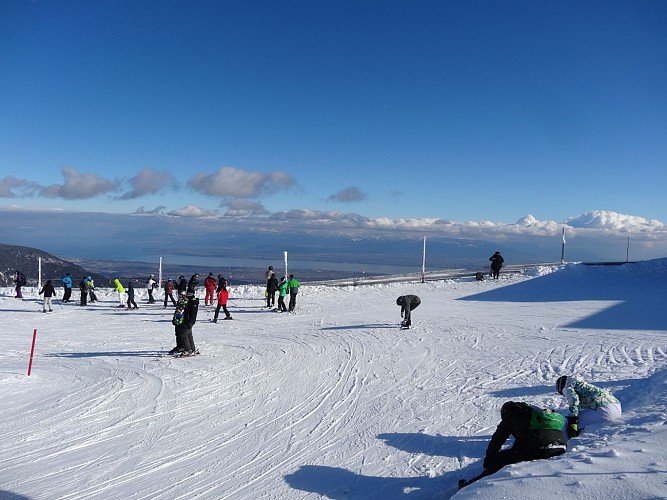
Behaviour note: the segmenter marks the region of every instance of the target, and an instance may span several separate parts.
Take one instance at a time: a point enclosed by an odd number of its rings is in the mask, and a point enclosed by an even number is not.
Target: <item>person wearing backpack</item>
[[[24,274],[19,271],[16,271],[15,280],[16,285],[15,288],[16,294],[15,298],[23,298],[22,295],[22,286],[26,286],[26,279]]]
[[[476,477],[470,480],[459,480],[459,488],[467,485],[484,477],[495,473],[507,465],[525,461],[550,458],[564,453],[567,447],[565,437],[562,430],[565,420],[563,416],[550,410],[542,410],[523,402],[508,401],[501,407],[501,420],[488,445],[483,463],[484,471]],[[511,435],[514,439],[513,447],[501,451],[502,446]]]
[[[504,262],[504,259],[498,250],[488,259],[491,261],[491,275],[493,279],[499,279],[499,274]]]

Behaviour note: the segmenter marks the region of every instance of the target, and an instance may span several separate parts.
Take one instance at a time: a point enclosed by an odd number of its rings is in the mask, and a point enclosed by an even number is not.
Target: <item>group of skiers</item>
[[[275,308],[275,297],[278,292],[278,305],[276,309],[277,312],[287,312],[291,313],[295,310],[300,284],[293,274],[290,274],[289,277],[283,276],[278,280],[276,275],[272,266],[269,266],[265,274],[267,282],[265,295],[266,297],[266,307],[270,309]],[[285,305],[285,298],[289,293],[289,305]]]
[[[553,410],[544,410],[523,402],[507,401],[501,408],[501,420],[488,445],[483,463],[484,471],[472,479],[459,481],[460,488],[486,476],[493,474],[507,465],[525,461],[550,458],[565,453],[567,449],[567,440],[576,437],[588,427],[594,424],[609,422],[619,419],[622,413],[621,403],[610,391],[586,382],[582,378],[575,376],[560,376],[556,382],[556,391],[567,399],[568,413],[566,417]],[[513,445],[507,449],[500,449],[510,436],[514,438]]]

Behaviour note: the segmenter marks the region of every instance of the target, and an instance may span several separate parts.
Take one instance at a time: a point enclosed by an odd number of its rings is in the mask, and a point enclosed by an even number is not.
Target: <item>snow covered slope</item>
[[[528,275],[503,276],[497,281],[460,280],[353,287],[302,286],[295,316],[263,309],[263,290],[256,287],[232,287],[229,308],[234,320],[211,323],[212,310],[202,304],[193,335],[202,355],[178,360],[163,354],[175,344],[170,309],[146,303],[145,290],[138,290],[138,311],[117,309],[118,298],[103,290],[100,302],[85,307],[56,303],[53,313],[43,314],[34,289],[25,290],[25,300],[14,299],[12,289],[2,289],[0,337],[5,345],[0,357],[0,497],[40,499],[286,499],[313,498],[358,499],[539,498],[612,499],[667,498],[667,311],[667,260],[613,267],[568,266],[536,269]],[[479,474],[482,458],[505,400],[518,400],[564,410],[565,400],[553,391],[557,376],[574,373],[612,390],[624,405],[623,421],[591,430],[570,443],[568,453],[555,459],[513,465],[456,493],[457,479]],[[397,295],[419,294],[423,304],[413,312],[413,329],[401,331]],[[34,328],[38,333],[32,375],[26,376]]]

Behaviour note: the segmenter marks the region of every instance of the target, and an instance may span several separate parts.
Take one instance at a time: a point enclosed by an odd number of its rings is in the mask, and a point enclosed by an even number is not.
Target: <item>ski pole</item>
[[[27,375],[29,376],[31,375],[31,371],[34,353],[36,340],[36,336],[37,330],[35,329],[34,328],[33,337],[31,350],[29,364]]]

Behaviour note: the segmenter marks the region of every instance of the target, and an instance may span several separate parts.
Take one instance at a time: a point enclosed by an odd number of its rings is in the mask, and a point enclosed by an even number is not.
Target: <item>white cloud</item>
[[[198,173],[188,181],[188,186],[203,194],[218,197],[247,198],[257,198],[263,195],[285,191],[296,185],[295,179],[287,173],[280,171],[273,172],[268,174],[260,172],[253,172],[232,167],[223,167],[213,174]]]
[[[167,215],[174,216],[182,217],[203,218],[209,218],[214,217],[218,214],[217,210],[212,210],[204,209],[195,205],[187,205],[187,206],[168,212]]]
[[[607,230],[631,233],[641,232],[666,231],[665,225],[661,222],[657,220],[651,220],[636,216],[625,215],[609,211],[596,210],[596,211],[587,212],[576,217],[567,218],[564,223],[573,228],[581,228]]]
[[[133,188],[116,199],[123,200],[135,199],[144,195],[158,193],[166,187],[177,188],[177,182],[173,174],[167,171],[159,171],[150,167],[146,167],[135,176],[128,181]]]
[[[75,200],[92,198],[98,195],[116,191],[119,187],[119,182],[106,179],[100,177],[95,174],[85,174],[81,173],[75,168],[66,166],[62,168],[62,174],[65,180],[63,184],[56,184],[42,187],[39,192],[43,196],[50,198],[61,198],[69,200]]]

